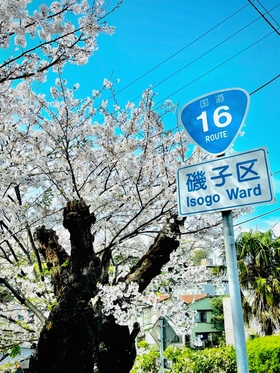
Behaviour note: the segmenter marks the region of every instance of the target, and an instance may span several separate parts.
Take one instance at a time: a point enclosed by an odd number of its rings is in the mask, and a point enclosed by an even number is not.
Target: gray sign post
[[[249,373],[244,327],[242,308],[240,287],[239,282],[237,264],[236,251],[233,228],[232,217],[232,211],[222,211],[224,234],[226,256],[228,276],[229,287],[231,308],[232,315],[234,336],[236,353],[237,359],[237,367],[239,373]]]
[[[219,158],[205,162],[206,166],[199,164],[180,168],[177,173],[178,205],[179,215],[183,216],[213,211],[222,211],[225,246],[229,286],[235,343],[238,373],[249,373],[241,298],[241,293],[238,275],[238,270],[231,209],[243,206],[264,203],[273,203],[272,187],[266,154],[266,150],[263,148],[242,154],[240,159],[238,154],[231,157]],[[225,154],[238,134],[244,123],[249,108],[249,94],[241,88],[234,88],[210,93],[189,102],[182,109],[180,119],[183,126],[196,144],[205,151],[213,155],[220,156]]]

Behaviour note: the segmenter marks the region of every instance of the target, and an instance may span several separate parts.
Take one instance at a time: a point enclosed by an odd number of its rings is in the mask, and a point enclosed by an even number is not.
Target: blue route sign
[[[233,88],[231,89],[221,90],[210,93],[193,100],[185,105],[181,111],[180,120],[183,126],[189,135],[196,144],[210,154],[219,155],[225,153],[235,139],[244,123],[248,110],[250,98],[247,92],[240,88]]]
[[[238,153],[230,156],[213,159],[205,162],[189,166],[179,168],[177,172],[178,206],[179,215],[184,216],[191,214],[201,213],[215,211],[220,211],[243,207],[243,206],[274,203],[273,189],[267,156],[267,152],[266,147],[241,153]]]

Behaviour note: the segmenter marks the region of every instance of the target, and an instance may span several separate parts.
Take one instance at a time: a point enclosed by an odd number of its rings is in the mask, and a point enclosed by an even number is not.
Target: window
[[[198,311],[198,312],[195,317],[195,321],[198,323],[206,323],[207,321],[207,313],[204,311]]]

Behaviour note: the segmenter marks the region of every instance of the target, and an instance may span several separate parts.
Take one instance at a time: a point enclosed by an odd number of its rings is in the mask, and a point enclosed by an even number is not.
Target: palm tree
[[[260,324],[262,332],[266,335],[272,334],[274,329],[280,326],[280,311],[279,307],[280,303],[280,238],[275,238],[270,230],[266,232],[253,231],[241,233],[236,240],[236,245],[240,285],[242,290],[243,308],[245,322],[249,324],[251,320],[255,319]]]

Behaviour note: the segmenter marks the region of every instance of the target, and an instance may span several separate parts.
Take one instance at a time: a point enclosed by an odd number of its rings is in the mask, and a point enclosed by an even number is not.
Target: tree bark
[[[136,351],[135,340],[137,335],[140,330],[140,325],[136,322],[134,323],[134,327],[131,334],[128,327],[126,326],[116,324],[115,320],[113,316],[108,316],[110,317],[103,318],[103,321],[100,336],[100,344],[97,359],[97,368],[96,373],[113,373],[111,372],[129,373],[133,366],[136,356]]]
[[[134,363],[136,355],[135,339],[141,327],[136,322],[131,333],[127,326],[117,325],[113,316],[102,316],[101,304],[97,302],[93,307],[91,300],[97,293],[97,282],[101,280],[101,263],[94,253],[90,228],[95,221],[94,215],[89,213],[89,207],[81,200],[68,202],[64,212],[63,226],[70,231],[71,251],[70,257],[59,244],[57,236],[53,230],[47,230],[44,226],[37,229],[35,235],[40,250],[51,272],[58,303],[51,312],[41,332],[36,352],[30,363],[30,373],[94,373],[110,373],[114,372],[129,373]],[[141,293],[147,287],[150,282],[160,271],[163,265],[168,262],[170,253],[178,247],[179,243],[178,238],[180,222],[175,219],[170,225],[168,235],[160,232],[147,252],[126,277],[121,280],[127,283],[134,281],[138,283]]]
[[[100,348],[97,361],[98,369],[97,373],[107,373],[116,372],[129,373],[133,366],[136,356],[135,338],[140,330],[140,325],[136,322],[131,334],[128,327],[117,325],[113,317],[110,316],[103,320],[102,328],[100,336]],[[180,226],[183,222],[174,218],[169,227],[169,235],[162,232],[159,233],[154,242],[146,253],[131,270],[129,274],[123,279],[127,284],[131,282],[137,282],[139,286],[139,291],[143,292],[149,284],[153,278],[159,274],[163,265],[169,261],[171,253],[178,248],[179,244],[178,236],[180,233]]]
[[[55,296],[59,299],[62,295],[64,289],[67,284],[68,280],[68,266],[70,257],[61,245],[59,244],[58,239],[56,232],[51,229],[47,229],[43,226],[36,229],[34,233],[34,239],[38,242],[39,246],[39,251],[45,259],[47,266],[51,273],[53,281],[54,291]]]
[[[58,304],[51,312],[41,332],[35,356],[31,359],[30,368],[30,373],[93,373],[94,357],[98,344],[98,319],[94,314],[90,299],[96,295],[96,286],[100,273],[100,262],[93,250],[90,226],[95,221],[95,217],[89,213],[89,209],[82,200],[68,203],[64,211],[64,226],[70,231],[71,249],[71,255],[69,261],[67,282],[63,288],[59,285],[60,298]],[[59,263],[57,247],[54,243],[53,251],[53,261]],[[45,232],[42,227],[41,232],[42,245],[48,241],[43,240]],[[37,230],[37,239],[41,237]],[[47,249],[51,252],[50,244]],[[54,242],[50,238],[49,243]]]
[[[163,266],[165,264],[170,260],[170,254],[178,248],[179,244],[178,236],[180,235],[180,227],[183,223],[183,220],[179,220],[174,216],[173,221],[170,225],[168,234],[161,232],[158,234],[154,242],[149,249],[131,270],[124,280],[127,283],[133,282],[137,282],[139,286],[139,292],[143,292],[153,279],[160,273]]]

